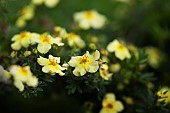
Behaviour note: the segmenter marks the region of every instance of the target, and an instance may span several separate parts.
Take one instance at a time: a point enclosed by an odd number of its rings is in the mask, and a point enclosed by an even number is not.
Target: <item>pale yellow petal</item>
[[[85,68],[80,67],[76,67],[73,72],[74,75],[77,76],[82,76],[86,74],[86,72]]]
[[[115,104],[115,111],[120,112],[124,109],[124,107],[121,101],[116,101]]]
[[[119,44],[118,40],[115,39],[115,40],[109,43],[107,47],[107,50],[110,52],[114,52],[116,50],[116,46]]]
[[[61,70],[59,73],[60,76],[64,76],[65,74],[65,72],[64,74]]]
[[[14,50],[20,50],[21,48],[21,46],[20,41],[18,41],[14,42],[12,45],[11,43],[11,48]]]
[[[42,69],[43,72],[45,73],[49,73],[50,71],[50,67],[47,65],[45,65]]]
[[[51,49],[51,45],[49,44],[44,44],[46,45],[42,44],[38,44],[38,45],[37,49],[40,53],[45,54]]]
[[[85,67],[87,71],[91,73],[95,73],[99,68],[99,65],[97,61],[91,61],[93,62],[89,65]]]
[[[30,42],[30,38],[26,38],[28,39],[21,40],[21,45],[26,48],[29,46]]]
[[[97,60],[100,58],[100,53],[97,49],[93,55],[94,59]]]
[[[44,0],[32,0],[32,3],[36,5],[41,5],[42,4]]]
[[[117,113],[117,112],[112,110],[108,108],[102,108],[99,113]]]
[[[104,99],[106,99],[110,100],[115,101],[116,98],[114,94],[112,93],[108,93],[106,94]]]
[[[85,29],[85,30],[90,29],[91,25],[90,24],[87,20],[81,20],[78,24],[80,28]]]
[[[106,19],[104,16],[100,15],[96,15],[96,18],[92,21],[91,22],[93,28],[95,29],[99,29],[103,27],[105,25]]]
[[[29,79],[27,81],[27,85],[29,86],[36,87],[38,84],[38,79],[34,76],[33,76],[29,77]]]
[[[11,40],[13,41],[17,41],[18,40],[20,36],[17,34],[18,35],[14,35]]]
[[[48,65],[49,61],[49,60],[40,56],[40,58],[37,58],[37,60],[38,64],[44,66],[44,65]]]
[[[75,67],[78,63],[78,62],[81,57],[82,56],[77,56],[75,57],[71,57],[70,61],[68,63],[71,67]]]
[[[20,80],[16,80],[15,79],[14,84],[16,87],[17,88],[18,88],[21,93],[24,89],[24,86],[22,82]]]
[[[52,38],[53,44],[57,44],[59,46],[63,46],[65,44],[61,42],[61,38]]]
[[[46,0],[44,1],[46,6],[50,8],[52,8],[56,6],[59,2],[61,0]]]
[[[40,42],[40,35],[37,33],[31,33],[30,36],[30,42],[31,44],[35,44]]]
[[[27,24],[25,19],[21,17],[17,19],[16,24],[17,27],[21,28],[25,26],[27,25],[25,24]]]
[[[84,15],[83,12],[78,12],[74,14],[73,17],[75,21],[80,21],[83,17],[84,19]]]

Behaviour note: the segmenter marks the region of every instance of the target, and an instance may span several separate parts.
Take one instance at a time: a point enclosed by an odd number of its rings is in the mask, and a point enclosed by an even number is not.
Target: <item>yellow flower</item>
[[[68,41],[68,45],[71,47],[76,46],[80,48],[83,48],[85,46],[85,42],[80,38],[80,36],[73,33],[68,33],[66,37]]]
[[[128,50],[123,44],[119,43],[119,41],[115,39],[116,40],[114,40],[108,44],[107,49],[109,52],[115,52],[115,56],[121,60],[124,60],[125,58],[129,58],[127,59],[131,58],[131,56]]]
[[[34,5],[30,4],[32,5],[29,5],[25,7],[21,10],[21,18],[23,18],[25,20],[31,20],[34,16],[34,8],[35,10]]]
[[[12,76],[13,74],[14,80],[14,85],[21,91],[25,90],[24,89],[24,84],[27,84],[28,86],[35,87],[38,85],[38,79],[34,76],[33,75],[31,71],[29,66],[26,66],[22,67],[17,65],[13,65],[12,67],[11,65],[10,72]]]
[[[71,57],[71,59],[68,63],[71,67],[75,67],[74,71],[73,72],[74,75],[77,76],[82,76],[86,74],[86,72],[94,73],[98,70],[99,66],[99,64],[97,60],[99,60],[100,56],[100,54],[98,50],[96,50],[95,53],[94,52],[91,56],[88,51],[82,56],[79,56]]]
[[[15,35],[12,37],[12,41],[13,41],[15,42],[11,45],[12,49],[16,50],[20,50],[22,46],[23,47],[27,48],[29,45],[30,43],[31,45],[31,39],[30,41],[31,33],[30,32],[24,31],[19,34]]]
[[[35,8],[32,4],[27,6],[22,9],[21,9],[19,18],[17,19],[16,24],[18,27],[24,27],[26,25],[26,21],[29,20],[31,20],[34,16]]]
[[[150,66],[154,68],[158,68],[162,60],[162,56],[163,56],[160,51],[156,48],[152,47],[147,47],[146,50],[146,52],[148,56],[148,61]]]
[[[74,17],[74,19],[78,24],[80,28],[84,29],[86,30],[91,28],[89,27],[95,28],[93,29],[98,29],[102,28],[105,24],[106,20],[106,17],[98,13],[98,12],[94,10],[91,10],[87,11],[83,11],[75,13],[73,17]]]
[[[45,54],[51,49],[51,45],[53,44],[57,44],[59,46],[63,46],[64,44],[65,43],[61,43],[61,38],[56,38],[58,37],[54,38],[50,35],[46,34],[43,34],[38,37],[40,38],[32,39],[38,43],[37,49],[40,53]]]
[[[41,5],[43,2],[47,7],[51,8],[55,7],[59,2],[61,0],[32,0],[32,3],[36,5]]]
[[[14,50],[19,50],[22,48],[20,47],[25,47],[26,48],[31,44],[35,44],[35,39],[36,41],[38,36],[39,38],[39,34],[35,33],[33,33],[26,31],[24,31],[19,34],[13,36],[11,40],[15,42],[11,44],[11,48]]]
[[[19,17],[16,22],[16,26],[21,28],[25,26],[26,26],[26,20],[21,17]]]
[[[112,74],[113,73],[108,73],[108,65],[104,64],[102,64],[99,71],[100,73],[100,75],[103,79],[108,80],[111,78]]]
[[[165,106],[166,104],[170,104],[170,88],[166,87],[162,87],[157,93],[157,94],[159,98],[158,97],[158,102],[165,102]]]
[[[54,30],[58,38],[59,37],[65,39],[67,35],[67,33],[66,29],[59,26],[55,26],[57,27],[54,27]]]
[[[59,65],[60,61],[60,57],[54,57],[51,55],[50,54],[48,59],[47,59],[40,56],[41,57],[37,59],[37,61],[39,64],[39,65],[43,66],[42,70],[44,73],[48,73],[52,75],[55,75],[57,73],[61,76],[65,75],[65,73],[61,72],[67,68],[62,67]]]
[[[8,71],[4,70],[4,69],[0,64],[0,81],[5,82],[7,82],[11,77],[11,75]]]
[[[116,113],[121,112],[124,108],[124,107],[121,101],[117,101],[115,95],[112,93],[107,93],[105,96],[104,100],[103,98],[102,107],[103,107],[100,111],[100,113]]]

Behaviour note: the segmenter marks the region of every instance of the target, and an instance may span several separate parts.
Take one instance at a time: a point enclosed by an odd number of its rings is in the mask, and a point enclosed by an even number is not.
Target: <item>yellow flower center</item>
[[[90,63],[90,59],[87,55],[83,55],[80,59],[79,63],[82,64],[86,65]]]
[[[102,75],[106,77],[108,76],[106,75],[108,75],[106,70],[102,70]]]
[[[76,39],[76,35],[74,33],[70,33],[69,32],[68,37],[70,40],[75,40]]]
[[[46,35],[41,35],[40,38],[41,42],[45,44],[50,44],[51,43],[51,39]]]
[[[57,65],[57,61],[54,59],[49,59],[49,65],[56,66]]]
[[[29,11],[27,7],[23,8],[21,11],[21,15],[23,15],[27,13],[29,12],[27,11]]]
[[[29,38],[30,34],[29,32],[25,31],[24,31],[20,33],[20,39],[23,40]]]
[[[125,48],[123,44],[119,44],[119,46],[118,44],[116,48],[118,48],[116,49],[122,52],[125,51]]]
[[[23,67],[19,69],[19,73],[23,76],[28,76],[29,72],[27,68],[25,67]]]
[[[107,106],[107,108],[111,109],[115,108],[114,107],[113,103],[108,103]]]
[[[94,17],[94,13],[91,11],[87,11],[85,14],[85,18],[88,19],[92,19]]]

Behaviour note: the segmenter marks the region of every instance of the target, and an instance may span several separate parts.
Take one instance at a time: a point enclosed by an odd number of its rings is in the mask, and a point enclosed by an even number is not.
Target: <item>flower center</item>
[[[87,11],[85,14],[85,18],[88,19],[92,19],[94,17],[94,13],[91,11]]]
[[[69,32],[68,37],[70,40],[75,40],[76,39],[76,35],[74,33],[70,33]]]
[[[57,62],[55,59],[49,59],[49,65],[51,65],[56,66]]]
[[[103,76],[107,77],[107,71],[106,70],[102,70],[102,72]]]
[[[41,34],[40,39],[44,44],[50,44],[51,43],[51,39],[46,35],[42,35]]]
[[[23,76],[27,76],[28,75],[28,71],[27,68],[23,67],[24,68],[19,69],[19,73]]]
[[[29,32],[25,31],[21,32],[20,35],[21,41],[22,39],[26,39],[29,38],[29,34],[30,36]]]
[[[112,103],[108,103],[107,108],[112,109],[114,108],[112,107],[114,107]]]
[[[118,46],[117,44],[117,49],[120,51],[124,51],[125,49],[124,45],[120,44]]]
[[[90,58],[86,55],[83,55],[80,59],[80,64],[86,64],[90,62]]]
[[[28,8],[26,7],[21,10],[21,15],[23,15],[27,13],[28,13]]]

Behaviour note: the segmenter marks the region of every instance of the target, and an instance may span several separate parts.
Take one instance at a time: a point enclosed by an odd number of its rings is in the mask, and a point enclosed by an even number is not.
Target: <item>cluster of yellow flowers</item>
[[[47,73],[51,75],[59,74],[61,76],[65,75],[64,71],[67,70],[68,66],[75,67],[74,71],[73,69],[73,74],[76,76],[84,76],[87,72],[92,73],[99,71],[101,77],[106,80],[110,80],[113,74],[114,73],[109,73],[109,70],[113,72],[117,72],[120,68],[120,64],[114,64],[110,65],[110,70],[108,64],[104,63],[106,64],[101,63],[105,60],[102,61],[100,57],[107,59],[107,51],[105,50],[101,50],[102,54],[97,50],[95,52],[90,54],[88,50],[84,55],[80,56],[72,56],[68,64],[66,63],[62,65],[58,64],[60,63],[60,56],[57,57],[50,54],[48,58],[45,58],[40,55],[37,59],[38,64],[42,66],[42,72]],[[16,51],[19,51],[23,46],[23,48],[27,48],[34,45],[35,48],[30,48],[32,49],[30,52],[28,48],[24,53],[25,58],[26,57],[30,55],[31,55],[31,51],[35,51],[37,50],[41,55],[46,54],[52,49],[52,45],[63,46],[65,41],[70,47],[76,47],[81,48],[85,47],[85,43],[80,37],[80,36],[74,33],[67,33],[67,31],[63,28],[58,26],[54,28],[55,33],[53,34],[55,35],[51,35],[47,33],[45,33],[41,34],[24,31],[19,34],[14,35],[11,40],[14,42],[11,44],[11,48]],[[30,71],[29,67],[27,67],[11,66],[14,68],[10,68],[12,75],[14,75],[15,79],[15,86],[21,90],[19,91],[23,91],[23,82],[30,86],[35,86],[37,80],[34,79],[30,77],[32,74]],[[125,58],[130,59],[131,57],[130,53],[123,43],[119,43],[119,41],[115,39],[114,41],[109,43],[107,47],[108,52],[115,52],[115,57],[121,60],[124,60]],[[23,74],[27,74],[27,79],[18,79],[18,75],[19,77]],[[30,84],[30,80],[34,80],[34,85]],[[23,70],[17,72],[14,70],[20,70],[18,69]]]
[[[65,45],[61,42],[61,38],[55,37],[55,38],[48,34],[41,34],[41,35],[37,33],[33,33],[26,31],[22,32],[21,33],[16,35],[13,38],[12,36],[12,41],[13,41],[15,42],[11,45],[12,49],[16,50],[20,50],[22,46],[26,48],[30,45],[34,45],[34,44],[38,43],[37,49],[40,53],[45,54],[51,49],[51,45],[54,44],[59,45],[57,46],[61,46]]]

